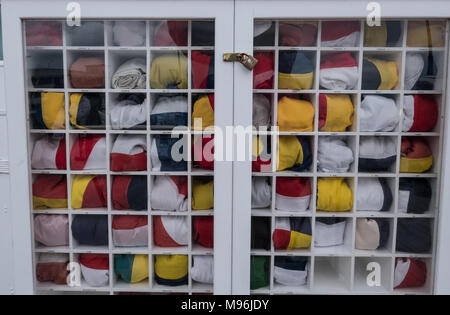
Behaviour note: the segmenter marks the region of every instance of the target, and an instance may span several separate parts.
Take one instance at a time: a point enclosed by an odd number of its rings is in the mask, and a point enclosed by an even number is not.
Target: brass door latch
[[[258,62],[258,60],[252,56],[248,54],[244,53],[224,53],[223,56],[223,61],[230,62],[235,62],[237,61],[244,65],[248,70],[252,70]]]

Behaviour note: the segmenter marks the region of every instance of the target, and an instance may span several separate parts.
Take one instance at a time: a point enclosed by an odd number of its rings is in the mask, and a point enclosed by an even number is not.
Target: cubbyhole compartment
[[[273,285],[272,292],[276,294],[300,294],[309,292],[311,281],[311,258],[303,256],[274,256],[274,263],[272,272],[273,280]]]
[[[328,214],[333,215],[342,215],[347,216],[355,211],[355,177],[341,177],[331,176],[329,177],[319,177],[317,180],[317,189],[316,212],[320,215],[328,216]]]
[[[108,68],[109,76],[107,86],[112,89],[122,90],[143,90],[147,88],[148,74],[147,55],[145,50],[109,50],[109,63]]]
[[[313,232],[314,246],[314,254],[319,255],[338,255],[336,256],[349,255],[352,253],[353,231],[353,218],[339,217],[340,216],[326,217],[321,216],[315,218],[315,224]]]
[[[170,175],[158,175],[150,177],[150,183],[151,191],[149,195],[150,198],[151,210],[159,214],[176,215],[186,214],[190,208],[189,201],[189,185],[188,176]]]
[[[417,176],[429,174],[437,174],[441,159],[440,152],[440,136],[403,136],[401,139],[402,143],[401,144],[402,155],[400,158],[400,174],[407,176],[415,173]]]
[[[147,213],[143,212],[142,214],[133,214],[124,211],[124,214],[116,213],[111,218],[111,232],[113,249],[126,253],[142,253],[148,250],[149,244],[149,232],[151,232],[152,228],[148,223],[149,222]]]
[[[250,293],[268,293],[270,289],[270,280],[272,276],[271,271],[271,256],[253,255],[250,258]]]
[[[31,177],[32,188],[31,186],[32,200],[31,204],[34,211],[53,213],[54,212],[58,213],[62,211],[67,211],[68,207],[68,188],[67,177],[65,173],[57,174],[44,173],[40,174],[33,174]]]
[[[106,135],[102,133],[77,133],[69,135],[70,161],[70,170],[82,174],[104,174],[106,170],[108,155],[106,147],[107,143]]]
[[[355,257],[354,278],[353,290],[367,294],[376,293],[387,293],[392,291],[391,285],[392,281],[391,277],[392,273],[392,257]]]
[[[278,84],[278,89],[283,90],[314,90],[316,86],[317,75],[316,70],[316,60],[317,56],[316,51],[303,51],[281,50],[279,51],[278,66],[278,72],[277,76]]]
[[[111,178],[111,205],[113,210],[128,211],[138,211],[145,212],[148,208],[148,190],[147,175],[116,175]]]
[[[396,229],[396,239],[395,250],[396,254],[405,256],[406,257],[411,256],[428,255],[432,254],[434,247],[434,237],[435,223],[434,219],[424,218],[398,218]]]
[[[430,178],[418,177],[413,175],[410,177],[400,177],[399,182],[398,203],[397,212],[399,216],[415,217],[426,216],[435,216],[438,210],[438,197],[439,193],[438,188],[438,183],[436,178]]]
[[[433,262],[431,258],[422,257],[418,256],[419,257],[398,257],[395,264],[393,284],[395,294],[403,294],[408,295],[415,294],[419,295],[430,294],[433,292]]]
[[[358,95],[349,93],[324,93],[323,90],[319,96],[318,113],[318,130],[322,133],[335,134],[347,132],[353,132],[357,131],[358,113]]]
[[[193,50],[191,53],[191,89],[214,89],[214,55],[214,50]]]
[[[440,133],[443,127],[444,109],[444,103],[442,94],[424,93],[420,92],[415,94],[413,93],[404,95],[402,113],[401,117],[402,121],[402,131],[404,135],[434,135]]]
[[[51,48],[63,45],[63,34],[62,30],[63,22],[59,21],[47,20],[49,21],[42,20],[37,21],[25,21],[25,40],[27,47],[51,47]]]
[[[313,288],[316,292],[335,294],[349,292],[351,287],[352,259],[351,257],[323,257],[319,256],[314,258],[314,281]]]
[[[188,171],[188,163],[189,137],[185,134],[174,135],[166,134],[150,135],[150,160],[152,172],[159,172],[172,175],[180,172],[184,172]]]
[[[31,154],[31,168],[33,173],[64,174],[67,168],[66,157],[66,136],[62,133],[46,133],[42,134],[38,133],[32,133],[29,137],[29,151]]]
[[[191,102],[190,117],[188,118],[187,125],[190,126],[191,130],[198,131],[204,131],[207,133],[211,133],[215,131],[215,113],[214,109],[215,99],[214,93],[197,93],[192,95]]]
[[[391,174],[396,173],[397,166],[398,136],[361,136],[359,139],[359,173],[376,173],[381,175],[384,174]]]
[[[365,51],[363,57],[364,59],[361,82],[362,82],[361,90],[380,90],[384,91],[391,90],[397,90],[401,89],[402,75],[401,71],[402,67],[402,56],[401,52],[389,51]],[[379,74],[383,72],[383,77]]]
[[[191,262],[190,273],[192,284],[191,283],[192,291],[202,293],[213,293],[214,277],[214,255],[191,255]]]
[[[275,95],[271,93],[253,93],[253,110],[252,123],[254,128],[256,132],[265,132],[271,130],[276,124],[275,120],[277,108],[274,104],[275,104],[274,99]]]
[[[270,140],[276,140],[277,153],[274,160],[273,157],[271,162],[278,175],[295,176],[306,176],[303,174],[312,172],[314,164],[313,162],[315,157],[314,154],[316,145],[314,136],[284,135],[280,135],[275,139]],[[301,150],[302,154],[299,154]]]
[[[105,54],[103,50],[75,50],[67,50],[67,62],[68,88],[75,89],[79,89],[83,91],[99,89],[104,89],[106,80],[105,75]]]
[[[348,20],[344,21],[340,20],[320,20],[321,26],[321,41],[320,46],[323,47],[340,47],[338,48],[345,47],[349,48],[352,47],[359,47],[361,42],[361,21],[355,20]],[[344,35],[335,30],[343,30]]]
[[[109,144],[109,149],[110,169],[114,174],[119,173],[130,175],[146,175],[148,160],[147,135],[143,134],[132,134],[124,133],[126,134],[119,133],[121,134],[110,134],[108,138]]]
[[[26,52],[26,61],[28,82],[27,83],[28,88],[35,89],[64,89],[64,75],[63,54],[62,50],[32,50],[28,49]]]
[[[151,258],[147,255],[143,254],[114,254],[112,263],[113,267],[113,286],[115,290],[129,292],[137,292],[148,291],[150,287],[150,276],[153,266],[149,263]]]
[[[67,46],[104,46],[104,21],[81,21],[79,25],[70,26],[68,25],[65,26]]]
[[[273,89],[275,88],[274,83],[275,77],[274,79],[275,59],[274,52],[269,50],[264,51],[259,50],[255,51],[253,56],[258,60],[258,62],[253,71],[253,89],[260,90]]]
[[[188,89],[188,53],[184,50],[175,50],[171,51],[152,51],[150,55],[151,60],[150,71],[150,89],[166,90],[184,90]]]
[[[298,134],[312,132],[315,130],[315,116],[317,115],[316,110],[317,107],[315,94],[297,94],[299,93],[292,94],[278,94],[278,101],[276,107],[273,109],[277,111],[276,116],[278,120],[274,123],[282,134]]]
[[[253,216],[251,219],[251,252],[268,252],[271,250],[272,238],[272,222],[271,217]]]
[[[109,254],[101,253],[91,252],[89,253],[77,253],[73,255],[74,263],[79,264],[80,272],[79,277],[75,276],[72,280],[75,280],[75,287],[81,290],[102,291],[108,291],[110,286],[110,277],[113,273],[110,272],[110,258]]]
[[[159,20],[155,21],[149,21],[150,33],[150,45],[156,47],[170,47],[179,46],[184,47],[188,46],[188,21],[184,20]]]
[[[358,179],[358,185],[356,193],[356,203],[355,208],[359,215],[370,217],[381,217],[385,215],[392,215],[396,208],[396,179],[392,177],[364,176],[360,176]]]
[[[69,120],[71,129],[90,130],[106,130],[106,110],[105,93],[69,93]]]
[[[132,47],[137,47],[142,48],[146,46],[146,31],[147,25],[146,21],[132,20],[122,20],[118,21],[110,21],[105,23],[105,27],[107,31],[107,46],[117,48]]]
[[[310,212],[314,207],[314,200],[313,196],[314,186],[314,179],[311,177],[287,176],[277,176],[275,180],[276,182],[274,200],[274,211],[277,215],[282,214],[289,216],[295,216]]]
[[[275,217],[273,223],[272,230],[272,242],[275,253],[286,254],[293,254],[300,255],[308,254],[311,252],[313,233],[312,221],[310,217]]]
[[[279,40],[278,45],[281,47],[313,47],[317,45],[318,25],[318,21],[301,21],[294,20],[290,21],[279,21],[279,33],[278,38]],[[260,27],[263,29],[267,28],[267,21],[265,24],[259,25],[255,23],[255,28]],[[269,30],[263,33],[264,34],[269,33]],[[266,28],[262,28],[263,25]]]
[[[75,171],[70,175],[71,191],[71,200],[69,200],[70,208],[78,213],[83,214],[106,212],[109,204],[107,189],[107,176],[105,175],[105,171],[99,171],[89,170],[88,173],[83,171],[75,172]]]
[[[432,90],[441,91],[443,87],[444,65],[445,55],[444,51],[431,51],[433,50],[424,51],[418,50],[420,51],[407,51],[405,59],[405,69],[404,90],[427,91]]]
[[[152,235],[153,241],[152,248],[154,250],[170,254],[186,252],[190,244],[191,233],[190,230],[191,229],[189,219],[186,215],[152,215]]]
[[[34,254],[34,262],[35,260],[33,276],[35,285],[37,290],[51,291],[52,290],[67,290],[69,287],[67,283],[66,267],[70,260],[69,252],[50,253],[38,252]]]
[[[253,42],[254,46],[274,46],[275,44],[275,28],[276,22],[268,20],[255,20],[254,25],[254,40]]]
[[[382,134],[388,132],[396,132],[400,131],[400,120],[404,116],[400,115],[401,109],[401,99],[400,94],[380,94],[363,94],[361,98],[361,102],[358,113],[359,123],[359,131],[364,134],[375,134],[379,133]]]
[[[148,104],[147,95],[144,93],[109,93],[109,115],[107,123],[108,123],[112,130],[147,130],[147,117],[149,117],[148,110]]]
[[[382,19],[380,25],[369,25],[365,23],[364,47],[383,48],[394,48],[401,47],[403,42],[404,30],[404,21],[394,20],[388,20]]]
[[[377,255],[391,255],[393,251],[394,229],[394,219],[382,217],[372,218],[359,218],[356,219],[355,236],[355,252],[362,256]]]
[[[434,20],[408,20],[408,23],[406,35],[407,36],[406,45],[408,47],[437,48],[445,48],[445,43],[446,21],[442,20]],[[427,29],[432,30],[428,34]]]
[[[28,108],[27,113],[29,116],[27,124],[28,123],[32,133],[63,133],[66,126],[66,116],[65,97],[63,92],[31,92],[27,94],[28,100],[27,100]]]
[[[322,50],[320,57],[319,89],[324,90],[342,91],[347,90],[357,90],[359,86],[359,52],[351,51],[328,51]]]
[[[186,292],[189,288],[188,281],[189,283],[189,259],[188,255],[153,255],[153,272],[152,276],[153,288],[158,291],[165,292]],[[171,270],[177,270],[176,274],[172,274]]]
[[[322,176],[339,176],[356,172],[356,161],[357,138],[356,136],[334,135],[319,135],[318,139],[317,160],[317,171]]]
[[[259,216],[270,215],[272,210],[272,204],[274,197],[272,196],[273,190],[273,177],[265,176],[253,176],[252,179],[252,202],[251,200],[252,214],[254,216]]]
[[[189,103],[187,94],[183,93],[152,93],[150,97],[150,128],[153,130],[169,130],[173,129],[182,130],[186,130],[189,122]],[[204,103],[201,109],[206,109],[206,103]],[[209,114],[214,117],[213,108]],[[209,106],[213,106],[214,103]]]
[[[34,246],[35,250],[49,253],[61,253],[68,252],[70,243],[69,220],[69,216],[57,211],[53,215],[50,211],[46,213],[33,214],[32,219],[33,217]]]
[[[90,214],[86,211],[76,211],[71,218],[71,224],[70,228],[71,232],[72,246],[73,250],[77,253],[98,253],[107,254],[109,246],[109,231],[108,216],[106,215],[106,211],[101,214],[92,214],[96,212],[90,212]]]

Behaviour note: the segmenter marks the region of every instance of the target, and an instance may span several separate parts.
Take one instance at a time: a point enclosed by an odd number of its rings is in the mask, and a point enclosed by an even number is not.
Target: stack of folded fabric
[[[200,96],[194,103],[192,113],[192,126],[194,130],[204,130],[208,128],[214,127],[214,94],[208,94],[210,95]]]
[[[193,227],[193,238],[196,242],[198,244],[203,247],[210,248],[214,248],[214,217],[210,216],[195,216],[192,223]]]
[[[193,264],[191,268],[191,278],[195,281],[201,283],[209,284],[213,284],[214,276],[214,256],[196,256],[192,256]]]
[[[354,110],[352,102],[349,95],[341,94],[319,94],[319,130],[326,132],[343,132],[347,130],[353,123],[353,114]]]
[[[145,104],[146,99],[145,94],[119,94],[118,99],[117,98],[118,103],[111,105],[110,114],[110,121],[112,129],[122,129],[141,128],[145,128],[146,123],[147,119],[147,112]]]
[[[148,255],[136,254],[137,255],[129,254],[124,255],[114,255],[114,270],[117,276],[127,283],[138,283],[145,280],[149,277],[149,259]]]
[[[398,211],[403,213],[407,213],[422,214],[428,211],[430,204],[432,196],[432,190],[430,182],[424,178],[400,178],[399,185],[399,194]]]
[[[284,211],[299,212],[307,211],[309,208],[311,196],[311,186],[309,178],[295,177],[277,177],[276,184],[275,209]]]
[[[145,89],[146,85],[146,60],[143,58],[132,58],[121,64],[117,69],[112,76],[111,83],[111,87],[114,89]]]
[[[32,169],[66,169],[66,143],[64,135],[62,137],[55,135],[48,135],[42,137],[35,142],[32,154],[31,161],[31,165]]]
[[[179,95],[177,96],[162,96],[158,98],[152,108],[150,116],[150,123],[152,129],[170,129],[174,128],[178,126],[187,126],[188,122],[188,104],[187,97]],[[194,105],[194,113],[195,111],[195,106],[196,102]]]
[[[153,171],[187,171],[187,152],[185,149],[186,141],[183,136],[175,137],[168,135],[161,135],[153,138],[151,146],[150,157]],[[175,152],[175,156],[171,155],[173,150]]]
[[[155,281],[157,284],[169,286],[177,286],[184,285],[188,284],[188,255],[157,255],[155,259],[154,269],[155,277]]]
[[[306,284],[307,280],[309,267],[308,258],[304,257],[296,257],[276,256],[274,264],[274,282],[287,286],[302,286]]]
[[[187,200],[188,189],[187,178],[182,176],[155,176],[154,180],[152,184],[152,190],[150,195],[151,205],[152,210],[173,211],[187,211],[188,207]]]
[[[78,129],[87,129],[104,128],[105,124],[105,102],[103,94],[93,93],[72,93],[70,96],[70,103],[69,108],[70,122],[72,126]]]
[[[61,285],[66,285],[69,274],[68,266],[69,262],[69,255],[61,253],[40,253],[38,255],[36,267],[36,277],[37,281],[42,282],[52,281],[56,284]]]
[[[357,211],[389,211],[392,203],[393,199],[392,193],[387,182],[385,178],[358,178],[357,203]]]
[[[61,54],[58,53],[48,58],[43,58],[36,61],[36,64],[32,70],[31,75],[31,82],[34,88],[64,88],[64,79],[63,60]]]
[[[60,208],[62,209],[67,208],[67,181],[65,175],[39,175],[33,183],[32,187],[33,197],[33,208],[36,210],[40,210],[50,208]]]
[[[335,90],[351,90],[356,88],[359,76],[358,71],[358,64],[352,55],[348,51],[343,53],[334,53],[323,55],[321,58],[319,82],[320,86],[326,89]]]
[[[423,286],[427,280],[427,266],[425,262],[421,260],[413,258],[396,258],[395,262],[394,281],[394,289],[408,288],[419,287]]]
[[[29,103],[30,101],[30,114],[32,121],[32,129],[65,129],[65,112],[64,93],[46,92],[39,93],[39,92],[30,93]]]
[[[407,38],[407,47],[444,47],[445,43],[446,33],[446,27],[445,22],[440,21],[422,20],[415,21],[408,21]]]
[[[214,89],[214,77],[215,73],[214,68],[214,54],[208,54],[201,51],[194,51],[191,53],[192,57],[192,83],[193,89]]]
[[[359,21],[322,21],[321,40],[321,46],[326,47],[354,47],[359,45],[360,41],[360,31],[361,29]]]
[[[259,135],[261,136],[253,136],[252,141],[252,172],[269,172],[271,169],[271,142],[270,144],[271,139],[269,136],[265,136]]]
[[[145,46],[146,40],[146,23],[142,21],[113,21],[112,31],[113,41],[115,45],[120,46],[126,46],[130,47],[137,46]]]
[[[400,172],[407,173],[422,173],[428,171],[432,167],[433,163],[433,157],[432,152],[429,146],[424,138],[416,137],[403,137],[401,144],[401,152],[402,154],[400,160]]]
[[[214,170],[214,135],[209,135],[199,134],[192,137],[192,143],[193,165],[200,168]]]
[[[256,176],[252,178],[252,196],[251,203],[252,209],[263,208],[270,208],[271,204],[272,198],[271,199],[272,189],[270,183],[266,177]]]
[[[175,247],[184,246],[188,245],[189,231],[187,217],[181,216],[153,216],[153,241],[156,246],[165,247]]]
[[[287,250],[298,249],[305,249],[310,247],[312,239],[312,230],[310,218],[296,217],[283,218],[277,217],[275,220],[275,228],[272,236],[274,248],[277,249],[283,249]]]
[[[300,51],[280,51],[279,62],[278,85],[278,89],[303,90],[308,90],[313,88],[315,64],[314,64],[307,55]]]
[[[404,97],[403,112],[403,121],[402,130],[405,132],[428,132],[433,130],[436,125],[438,118],[438,106],[432,97],[424,95],[407,95]]]
[[[379,218],[371,219],[361,218],[357,220],[356,224],[355,241],[355,248],[362,250],[374,250],[382,248],[386,246],[389,239],[390,230],[390,226],[389,221],[385,219]]]
[[[267,217],[251,217],[251,249],[257,249],[270,250],[271,246],[271,218]]]
[[[105,135],[97,134],[87,134],[85,135],[81,135],[78,137],[71,150],[70,156],[71,162],[71,170],[83,170],[106,169],[106,139]]]
[[[340,177],[327,177],[323,178],[319,178],[317,182],[317,210],[321,211],[336,212],[340,212],[351,211],[353,207],[353,193],[345,179]]]
[[[360,138],[359,161],[359,171],[387,171],[395,163],[396,159],[396,154],[397,149],[396,138],[392,137],[383,137],[369,136]]]
[[[283,96],[278,102],[278,112],[277,114],[279,131],[304,132],[310,132],[314,130],[314,117],[315,111],[314,107],[311,102],[304,100],[296,99],[291,97]]]
[[[134,210],[138,211],[147,209],[148,204],[147,193],[147,176],[127,176],[115,176],[113,180],[111,196],[113,209],[118,210]]]
[[[307,140],[301,137],[297,136],[280,136],[278,146],[277,171],[290,170],[298,172],[308,170],[312,163],[312,153],[310,149],[310,146]]]
[[[191,24],[192,29],[191,32],[191,38],[192,36],[191,45],[194,46],[215,46],[215,21],[192,21]]]
[[[109,254],[80,254],[79,261],[82,275],[88,285],[92,287],[98,287],[109,286]]]
[[[191,205],[193,210],[209,210],[214,208],[214,180],[207,178],[195,178],[192,183],[192,199]]]
[[[401,252],[416,253],[427,253],[431,251],[432,245],[432,240],[431,223],[429,219],[419,218],[406,218],[404,219],[398,219],[397,227],[396,250]]]
[[[131,247],[140,246],[148,246],[148,216],[120,215],[118,216],[114,216],[112,222],[112,230],[113,244],[120,247],[125,246]]]
[[[188,26],[187,21],[180,21],[172,20],[170,21],[163,21],[156,25],[155,24],[154,41],[155,46],[187,46]],[[192,29],[192,36],[194,36],[194,32]]]
[[[26,41],[27,46],[62,46],[63,43],[62,38],[62,23],[55,21],[26,21],[25,31]]]
[[[319,137],[318,146],[318,160],[317,164],[319,171],[323,172],[332,173],[340,173],[347,172],[354,160],[353,155],[353,151],[348,146],[343,137],[331,136],[325,136]]]
[[[143,171],[147,170],[147,141],[145,135],[118,135],[112,147],[111,154],[111,170],[115,172],[130,171]]]
[[[254,24],[254,46],[272,46],[274,45],[275,23],[271,21],[255,21]]]
[[[305,22],[307,21],[298,23],[292,22],[283,22],[279,24],[279,46],[302,46],[304,47],[313,46],[316,44],[317,34],[317,22]]]
[[[402,30],[402,22],[398,21],[381,21],[380,25],[369,25],[365,22],[365,30],[364,47],[393,47],[398,45],[401,38]]]
[[[150,84],[152,89],[187,89],[188,76],[187,69],[187,57],[182,53],[177,54],[167,54],[159,56],[153,59],[150,70]]]
[[[71,226],[72,234],[73,238],[77,241],[79,245],[94,246],[108,246],[108,217],[105,215],[74,215]]]
[[[46,246],[52,247],[53,246],[69,246],[69,230],[68,215],[47,215],[41,214],[34,217],[34,239],[38,242]]]
[[[264,128],[268,129],[271,123],[272,110],[271,106],[271,102],[267,96],[263,94],[253,94],[253,126],[256,128]]]
[[[260,52],[255,54],[254,58],[258,59],[258,62],[253,70],[253,89],[273,89],[274,71],[274,57],[272,53]]]
[[[396,61],[389,61],[381,59],[365,57],[363,61],[362,82],[362,90],[391,90],[395,88],[398,82],[398,69]]]
[[[66,28],[66,34],[69,42],[71,46],[104,46],[104,23],[101,21],[81,21],[80,25],[68,26]]]
[[[359,110],[360,124],[360,131],[365,132],[387,132],[395,130],[399,120],[399,112],[395,100],[389,97],[378,95],[366,95],[363,99]]]
[[[77,175],[73,178],[72,185],[71,204],[73,209],[90,208],[107,208],[107,191],[106,176],[100,175]]]
[[[264,256],[251,256],[250,277],[250,290],[256,290],[268,286],[270,282],[270,257]]]
[[[330,247],[343,245],[345,240],[345,233],[347,222],[345,218],[339,218],[334,217],[330,218],[316,218],[314,240],[314,247]]]
[[[406,54],[405,67],[405,77],[404,90],[432,90],[436,87],[434,86],[437,75],[438,70],[434,60],[433,52],[428,52],[427,55],[418,53],[410,53]]]
[[[71,84],[72,88],[86,89],[105,88],[105,71],[104,56],[81,56],[73,62],[71,66],[69,71]]]

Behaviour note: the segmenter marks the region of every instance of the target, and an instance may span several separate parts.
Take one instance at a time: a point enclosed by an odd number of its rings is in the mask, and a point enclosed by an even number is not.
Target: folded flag
[[[194,135],[192,139],[192,146],[193,158],[194,166],[201,167],[199,168],[214,170],[214,135],[208,135],[200,134],[198,135]]]
[[[267,136],[253,136],[252,141],[252,172],[269,172],[271,169],[271,138]]]
[[[298,172],[308,170],[312,163],[312,155],[308,141],[304,138],[297,136],[280,136],[278,144],[278,160],[277,171],[288,170]]]
[[[106,176],[100,175],[76,175],[73,179],[72,185],[71,204],[73,209],[90,208],[107,208],[107,191]]]
[[[267,217],[251,217],[251,249],[257,249],[270,250],[271,246],[271,219]]]
[[[362,81],[362,90],[391,90],[395,88],[398,82],[398,68],[396,62],[373,58],[364,58],[363,62]]]
[[[98,287],[109,286],[109,254],[80,254],[80,262],[81,272],[84,278],[88,285],[94,287]]]
[[[402,137],[401,147],[400,172],[405,173],[420,173],[428,171],[432,167],[433,163],[433,157],[431,149],[427,143],[424,138],[416,137]]]
[[[191,276],[194,281],[201,283],[209,284],[213,284],[214,276],[214,256],[196,256],[192,256],[193,264],[191,268]]]
[[[256,128],[264,127],[268,128],[271,124],[272,108],[271,103],[267,96],[263,94],[253,94],[253,126]]]
[[[192,126],[194,130],[204,130],[209,127],[214,127],[214,94],[208,94],[210,95],[201,96],[194,102],[192,114]]]
[[[157,284],[169,286],[173,286],[188,285],[188,255],[157,255],[155,259],[154,271],[155,273],[155,280]]]
[[[364,47],[393,47],[397,45],[401,37],[402,31],[402,22],[398,21],[381,21],[380,25],[369,25],[365,22],[365,30]]]
[[[118,135],[114,142],[111,152],[111,170],[115,172],[134,171],[143,171],[147,170],[147,140],[145,135]]]
[[[60,137],[56,135],[52,136],[48,135],[42,137],[36,141],[33,150],[31,160],[31,165],[32,169],[66,169],[66,142],[64,136]]]
[[[355,241],[355,248],[362,250],[374,250],[385,247],[387,242],[389,238],[390,230],[390,226],[389,221],[385,219],[379,218],[371,219],[361,218],[357,220],[356,224]]]
[[[191,205],[193,210],[209,210],[214,208],[214,181],[208,178],[202,179],[204,178],[194,178],[192,185],[192,201]]]
[[[25,25],[26,42],[27,46],[62,46],[62,23],[57,21],[27,21]]]
[[[112,187],[111,197],[112,199],[113,209],[118,210],[136,210],[138,211],[147,209],[148,204],[147,193],[147,176],[127,176],[115,176],[113,180]]]
[[[274,264],[274,282],[287,286],[301,286],[306,285],[307,281],[309,267],[308,258],[303,257],[276,256]]]
[[[145,46],[146,38],[146,22],[142,21],[114,21],[112,28],[113,41],[115,45],[120,46],[134,47],[137,46]]]
[[[429,219],[417,218],[406,218],[404,219],[398,219],[397,226],[396,251],[400,252],[415,253],[427,253],[431,250],[432,246],[432,241],[431,222]]]
[[[104,46],[104,21],[80,21],[79,25],[73,25],[71,26],[67,25],[66,29],[67,41],[69,42],[68,46]]]
[[[396,258],[395,262],[394,281],[394,289],[408,288],[419,287],[425,285],[427,278],[427,266],[425,262],[421,260],[412,258]]]
[[[129,247],[148,246],[148,217],[146,216],[123,215],[113,216],[112,225],[112,229],[113,245],[121,247]]]
[[[403,112],[403,121],[402,130],[405,132],[427,132],[431,131],[435,128],[438,118],[438,105],[431,96],[416,94],[418,95],[407,95],[404,97]]]
[[[114,255],[114,270],[117,275],[124,281],[128,283],[138,283],[145,280],[149,277],[149,259],[148,255],[136,254],[137,255],[127,254],[125,255]]]
[[[153,239],[156,246],[165,247],[175,247],[184,246],[188,245],[189,231],[188,222],[186,217],[182,216],[153,216]]]
[[[326,177],[322,178],[319,178],[317,182],[317,210],[321,211],[336,212],[340,212],[351,211],[353,207],[353,193],[345,179],[341,177]]]
[[[407,36],[407,47],[444,47],[445,43],[446,35],[446,22],[444,21],[420,20],[415,21],[408,21]]]
[[[252,209],[261,208],[270,208],[271,204],[271,200],[272,190],[271,186],[267,178],[263,177],[256,176],[252,178],[252,197],[251,201]]]
[[[254,21],[254,31],[253,35],[254,39],[254,43],[253,41],[254,46],[272,46],[274,45],[275,23],[271,21]]]
[[[215,46],[215,21],[191,21],[191,28],[192,46]],[[185,36],[187,38],[187,30]]]
[[[270,282],[270,257],[264,256],[251,256],[250,277],[250,290],[256,290],[268,286]]]
[[[351,90],[356,88],[359,76],[357,63],[353,56],[348,51],[343,53],[335,53],[323,55],[321,58],[320,71],[319,83],[321,87],[332,90]]]
[[[30,114],[32,121],[32,129],[47,129],[56,130],[65,129],[65,108],[64,93],[46,92],[39,93],[39,92],[30,93],[29,101],[30,103]]]
[[[392,203],[393,199],[392,193],[387,182],[385,178],[362,178],[362,177],[358,179],[357,202],[357,211],[389,211]]]
[[[34,67],[31,71],[31,83],[34,88],[51,88],[60,89],[64,88],[64,72],[63,59],[62,52],[57,52],[52,54],[50,58],[41,58],[33,56]]]
[[[279,23],[279,37],[280,46],[293,46],[302,47],[315,46],[316,41],[317,37],[317,22],[311,21],[313,22],[301,22],[297,23],[291,22],[285,22]]]
[[[214,77],[215,73],[214,68],[214,54],[208,54],[201,51],[194,51],[191,53],[192,57],[192,85],[194,89],[214,89]]]
[[[304,248],[303,249],[310,247],[312,239],[312,231],[310,218],[296,217],[283,218],[277,217],[275,220],[275,228],[272,237],[275,250],[276,249],[283,249],[288,250]]]
[[[68,215],[49,215],[41,214],[34,217],[34,237],[36,241],[44,245],[49,247],[58,246],[69,246],[69,230]]]
[[[67,208],[67,180],[65,175],[39,175],[33,183],[32,187],[33,197],[33,208],[36,210],[40,210],[50,208],[58,208],[62,209]]]
[[[71,170],[95,170],[106,169],[106,139],[105,135],[99,134],[83,134],[78,137],[71,150],[70,156],[71,160]]]
[[[404,90],[433,90],[437,78],[438,70],[436,64],[434,60],[433,52],[431,51],[425,54],[417,53],[410,53],[406,54],[405,67],[405,75]]]
[[[274,58],[272,53],[261,52],[255,54],[254,59],[255,57],[258,61],[253,70],[253,89],[273,89],[274,71]]]
[[[70,96],[70,102],[69,109],[70,121],[71,125],[77,129],[101,129],[105,127],[105,104],[104,95],[97,93],[72,93]]]
[[[322,137],[319,137],[318,146],[318,161],[317,163],[319,171],[323,172],[332,173],[340,173],[347,172],[354,160],[353,155],[353,151],[348,145],[343,137],[335,136],[326,136]]]
[[[69,70],[70,80],[72,88],[86,89],[103,88],[105,87],[105,65],[103,56],[96,57],[92,57],[82,56],[75,60],[75,62],[71,65]]]
[[[187,46],[188,25],[187,21],[181,21],[171,20],[169,21],[162,21],[156,26],[155,31],[155,37],[154,41],[156,46]],[[192,28],[192,36],[194,36],[194,31]]]
[[[339,246],[344,244],[345,237],[345,233],[347,222],[345,218],[339,218],[333,217],[327,218],[323,218],[319,217],[321,218],[316,218],[315,228],[314,243],[315,247],[328,247]]]
[[[343,132],[347,130],[347,128],[353,124],[353,115],[354,111],[353,104],[351,100],[349,95],[341,94],[319,94],[319,130],[326,132]]]
[[[395,100],[389,97],[378,95],[366,95],[363,99],[359,110],[360,124],[360,131],[367,132],[387,132],[395,130],[396,127],[399,121],[399,112]]]
[[[314,127],[314,117],[315,111],[314,107],[311,102],[307,101],[284,96],[278,102],[278,112],[277,114],[279,131],[306,132],[313,131]]]
[[[105,215],[74,215],[71,226],[72,234],[73,238],[77,241],[79,245],[94,246],[108,246],[108,217]]]
[[[295,177],[277,177],[276,182],[276,186],[275,209],[285,211],[300,212],[307,211],[309,208],[311,196],[311,186],[309,178]]]
[[[186,145],[186,141],[183,136],[173,137],[169,135],[160,135],[153,138],[151,147],[150,156],[153,171],[187,171],[187,153],[184,147]],[[176,153],[174,157],[172,153]]]
[[[187,97],[179,95],[177,96],[162,96],[157,99],[151,111],[150,120],[150,124],[152,129],[170,129],[174,128],[178,126],[188,126],[188,104]],[[195,103],[194,105],[194,111],[195,109]]]
[[[433,194],[430,182],[424,178],[400,178],[399,185],[399,197],[398,208],[399,212],[405,213],[409,213],[422,214],[428,211]]]
[[[214,217],[210,216],[195,216],[193,219],[193,238],[200,246],[208,248],[214,248]]]
[[[279,62],[278,85],[278,89],[304,90],[308,90],[313,87],[314,75],[314,71],[315,67],[312,61],[301,51],[280,51]]]
[[[369,136],[360,138],[359,161],[359,171],[386,171],[395,163],[396,159],[396,154],[397,149],[396,138],[392,137],[385,137]]]
[[[361,29],[359,21],[322,21],[321,41],[321,45],[325,47],[352,47],[359,46],[360,40],[360,31]]]
[[[145,128],[146,123],[147,119],[147,111],[145,101],[145,94],[120,94],[118,100],[118,104],[111,104],[110,117],[110,121],[112,129],[128,129]]]
[[[128,60],[119,66],[112,76],[111,83],[111,87],[114,89],[145,89],[146,85],[146,60],[143,58],[133,58]]]
[[[187,211],[188,206],[188,202],[187,198],[188,190],[187,177],[177,176],[155,176],[154,180],[152,184],[152,190],[150,195],[151,201],[151,206],[152,210],[173,211]]]
[[[50,281],[56,284],[61,285],[66,285],[69,274],[68,266],[69,262],[69,255],[61,253],[40,253],[37,258],[36,271],[36,277],[37,281],[42,282],[46,282]]]
[[[187,75],[187,57],[182,53],[178,54],[168,54],[162,55],[153,59],[150,70],[150,84],[152,89],[187,89]]]

